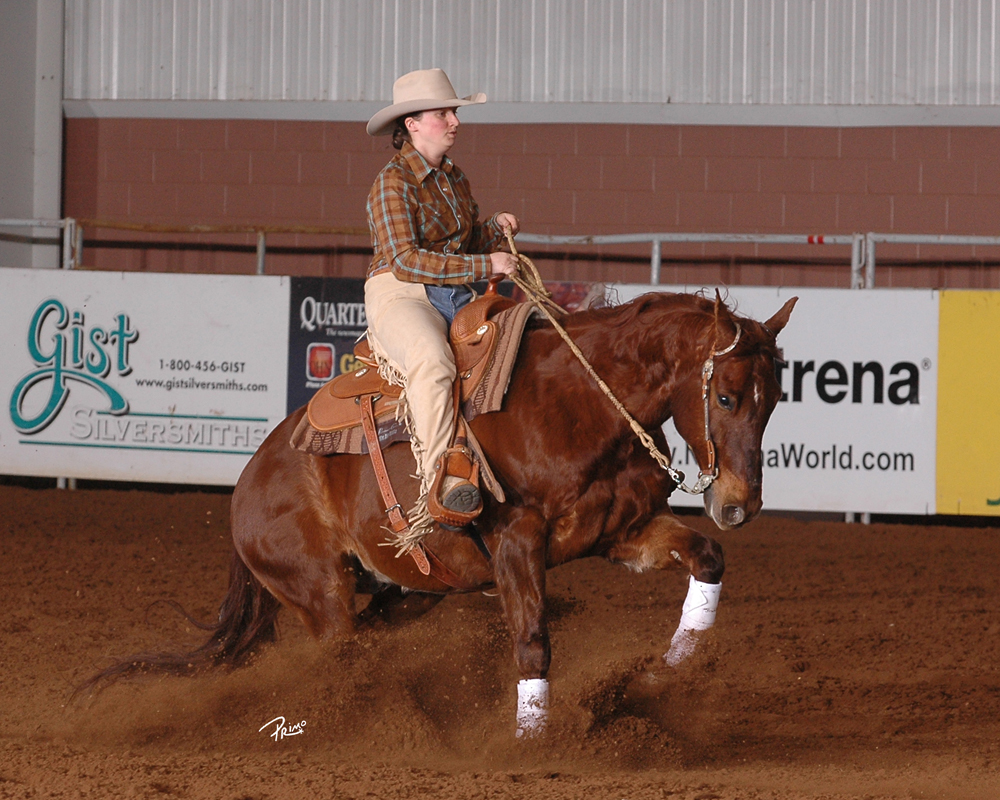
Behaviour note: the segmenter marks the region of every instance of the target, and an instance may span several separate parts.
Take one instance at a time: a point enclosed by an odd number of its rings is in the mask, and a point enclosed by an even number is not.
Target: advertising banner
[[[362,280],[24,270],[0,269],[0,331],[7,345],[0,353],[0,389],[6,402],[0,420],[0,474],[232,485],[250,456],[274,426],[335,375],[355,369],[353,346],[366,327]],[[764,436],[764,504],[769,509],[922,513],[1000,513],[994,373],[974,362],[984,346],[1000,350],[1000,302],[991,293],[908,290],[859,291],[801,288],[734,287],[722,291],[741,314],[765,321],[792,295],[800,300],[779,339],[786,361],[777,367],[783,395]],[[698,465],[670,423],[665,427],[675,464],[693,479]],[[623,302],[648,291],[697,291],[702,287],[615,285],[609,291],[610,302]],[[701,499],[677,493],[672,500],[679,505],[700,506]],[[939,366],[946,380],[938,403]]]
[[[356,369],[353,351],[355,343],[365,333],[367,326],[364,302],[364,280],[359,278],[291,278],[290,301],[288,311],[288,345],[287,414],[305,405],[317,390],[333,377]]]
[[[0,332],[6,345],[0,352],[0,390],[6,402],[0,420],[0,473],[37,476],[233,485],[248,458],[285,413],[288,342],[288,279],[279,277],[77,272],[0,268]]]
[[[763,500],[766,509],[923,514],[935,514],[939,293],[931,290],[896,290],[858,291],[814,288],[720,287],[721,293],[739,313],[764,322],[790,297],[800,297],[787,327],[778,338],[786,363],[777,366],[783,395],[766,430],[763,445]],[[611,286],[611,302],[624,302],[648,291],[698,291],[702,287],[630,285]],[[693,479],[698,467],[670,422],[665,428],[677,466]],[[671,500],[678,505],[701,505],[701,498],[675,493]]]

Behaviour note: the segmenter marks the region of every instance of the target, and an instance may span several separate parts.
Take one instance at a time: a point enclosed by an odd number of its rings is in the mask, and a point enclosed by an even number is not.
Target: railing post
[[[865,262],[865,235],[860,233],[855,233],[852,238],[851,261],[850,288],[853,290],[863,288],[863,266]],[[845,523],[853,524],[856,518],[855,512],[845,512],[844,517]]]
[[[864,288],[869,289],[875,288],[875,271],[876,259],[874,234],[870,232],[866,235],[865,246],[865,277]]]
[[[76,236],[76,224],[74,218],[64,218],[62,228],[62,239],[61,268],[65,270],[69,270],[73,269],[73,248],[75,244]]]
[[[84,244],[84,239],[83,226],[76,224],[75,226],[76,234],[73,255],[73,269],[78,269],[82,267],[83,259],[82,257]]]
[[[657,238],[653,238],[651,248],[651,263],[650,284],[655,285],[660,284],[661,272],[661,240]]]
[[[855,246],[861,250],[859,257],[855,260],[852,248],[852,288],[875,289],[875,241],[873,232],[865,234],[863,240],[859,235],[855,235]],[[871,512],[861,512],[859,515],[861,524],[868,526],[871,522]],[[845,515],[845,522],[855,522],[855,514],[851,512]],[[862,284],[860,265],[863,261],[864,265],[864,279]]]
[[[256,275],[265,275],[265,253],[266,249],[265,236],[265,232],[261,230],[257,230],[257,264]]]
[[[851,272],[850,289],[859,289],[863,287],[863,278],[862,271],[865,260],[865,234],[855,233],[852,240],[851,261]]]

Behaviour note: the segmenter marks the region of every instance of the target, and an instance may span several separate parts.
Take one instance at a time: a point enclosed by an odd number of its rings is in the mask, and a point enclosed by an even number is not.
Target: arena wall
[[[0,271],[0,335],[11,345],[0,352],[0,389],[8,410],[0,417],[0,473],[46,477],[233,485],[253,451],[286,415],[306,403],[331,376],[360,367],[350,353],[365,323],[362,280],[216,275],[120,273],[8,268]],[[860,291],[819,288],[720,287],[742,315],[765,320],[792,297],[798,298],[790,323],[779,338],[785,359],[776,372],[783,394],[763,439],[764,504],[771,509],[837,512],[998,515],[1000,510],[1000,434],[995,423],[997,379],[982,363],[991,363],[1000,351],[1000,293],[895,289]],[[698,461],[669,422],[663,427],[672,463],[693,478]],[[650,284],[609,286],[608,300],[623,301],[650,291]],[[673,504],[698,507],[702,498],[676,495]],[[703,285],[661,287],[671,291],[690,291]]]
[[[513,210],[527,232],[576,235],[651,232],[721,232],[839,234],[867,232],[994,235],[1000,215],[1000,127],[907,127],[861,128],[600,124],[467,124],[452,154],[470,178],[483,211]],[[375,174],[394,153],[386,139],[370,139],[359,122],[247,120],[72,118],[66,120],[65,215],[79,218],[174,224],[283,224],[365,228],[365,198]],[[662,282],[848,286],[848,254],[828,248],[700,245],[664,248]],[[166,244],[177,238],[102,230],[86,228],[85,266],[99,269],[239,273],[254,270],[253,235],[203,237],[193,250]],[[1000,287],[999,252],[980,249],[882,245],[879,249],[878,286]],[[360,277],[367,262],[368,236],[270,236],[267,271],[272,274]],[[556,253],[541,261],[546,277],[557,280],[646,281],[650,272],[646,246]],[[122,247],[120,239],[133,242],[153,239],[159,248]],[[287,247],[309,248],[311,252],[282,252]]]

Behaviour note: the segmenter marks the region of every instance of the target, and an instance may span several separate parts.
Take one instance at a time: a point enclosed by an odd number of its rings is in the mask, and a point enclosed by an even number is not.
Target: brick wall
[[[865,232],[1000,234],[1000,128],[819,128],[609,125],[480,125],[465,123],[452,155],[469,176],[484,214],[504,209],[518,214],[526,231],[557,234],[594,234],[665,231],[845,234]],[[71,119],[66,122],[65,215],[77,217],[168,224],[278,224],[365,228],[365,200],[373,177],[394,152],[386,139],[369,138],[362,123],[253,121]],[[664,248],[663,282],[848,285],[846,249],[701,245]],[[253,235],[201,235],[194,250],[169,244],[178,238],[87,228],[85,265],[105,269],[169,271],[253,272]],[[1000,287],[999,250],[880,245],[878,285]],[[363,275],[367,236],[270,235],[268,273],[341,276]],[[566,280],[648,280],[648,250],[643,246],[590,251],[531,249],[547,277]],[[151,249],[121,245],[148,240],[157,244]],[[923,256],[923,266],[907,265]]]

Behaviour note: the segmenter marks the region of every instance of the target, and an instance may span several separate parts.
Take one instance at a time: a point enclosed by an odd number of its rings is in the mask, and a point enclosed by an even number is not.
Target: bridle
[[[699,474],[694,487],[689,487],[684,484],[685,477],[683,473],[669,465],[664,467],[680,489],[686,493],[695,495],[704,493],[711,485],[718,476],[719,472],[716,462],[716,449],[710,431],[710,387],[714,372],[715,359],[725,355],[734,350],[740,340],[742,333],[742,328],[735,320],[736,333],[734,339],[730,345],[722,350],[716,351],[714,341],[710,357],[702,365],[702,396],[704,412],[704,434],[707,452],[707,469],[699,469]]]

